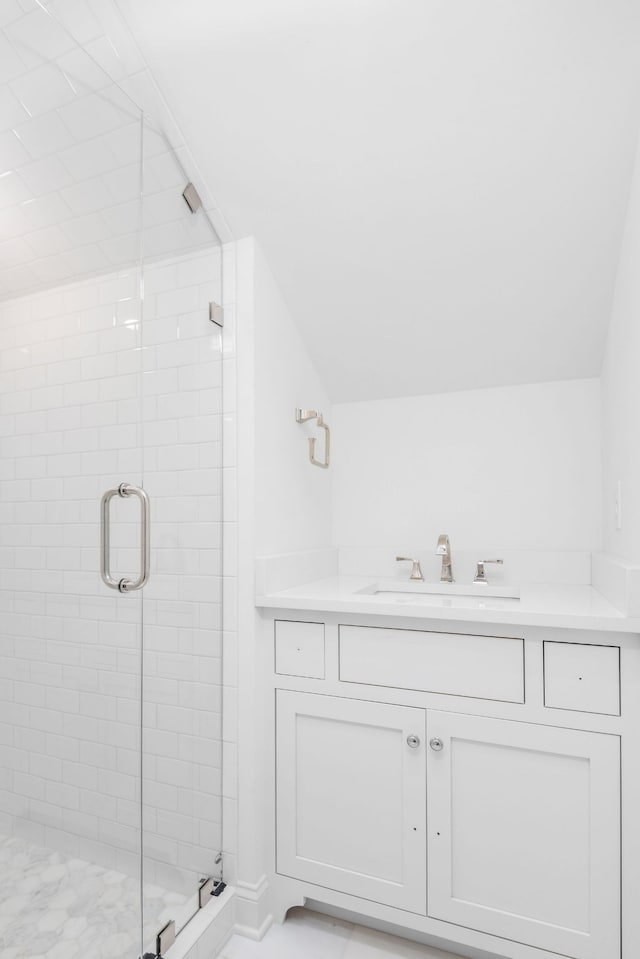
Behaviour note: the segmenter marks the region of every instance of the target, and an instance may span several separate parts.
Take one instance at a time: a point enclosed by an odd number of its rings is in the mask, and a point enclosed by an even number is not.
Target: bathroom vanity
[[[273,897],[276,916],[309,900],[418,933],[452,953],[513,959],[550,959],[559,955],[580,959],[635,959],[640,952],[640,926],[636,899],[640,888],[640,835],[638,812],[640,745],[640,623],[623,617],[588,587],[523,591],[520,601],[435,599],[373,590],[358,582],[328,581],[260,598],[262,639],[268,651],[269,721],[272,758]]]

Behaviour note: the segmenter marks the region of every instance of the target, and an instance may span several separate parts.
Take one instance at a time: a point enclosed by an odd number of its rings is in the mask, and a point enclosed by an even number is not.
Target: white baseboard
[[[239,934],[257,941],[261,940],[273,921],[269,896],[269,883],[266,876],[262,876],[257,883],[251,884],[240,881],[236,884],[236,900],[235,931]]]
[[[272,915],[269,915],[258,929],[236,923],[233,933],[255,941],[261,941],[264,936],[272,925],[274,920]]]

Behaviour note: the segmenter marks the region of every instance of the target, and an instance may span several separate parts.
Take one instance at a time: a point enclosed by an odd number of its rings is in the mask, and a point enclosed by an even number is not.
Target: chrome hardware
[[[209,902],[211,897],[213,894],[215,886],[215,881],[212,877],[208,877],[201,880],[201,882],[198,888],[198,903],[200,910]]]
[[[317,426],[325,431],[325,454],[324,461],[317,460],[315,457],[315,448],[316,440],[313,436],[309,438],[309,457],[310,461],[313,465],[323,469],[328,469],[330,461],[330,431],[328,426],[324,423],[322,413],[318,411],[296,408],[296,422],[302,424],[314,419],[317,421]]]
[[[488,581],[486,577],[485,568],[484,568],[486,564],[497,564],[502,565],[504,561],[501,559],[489,559],[477,562],[477,567],[473,582],[476,584],[488,584]]]
[[[209,302],[209,320],[220,328],[224,327],[224,308],[214,301]]]
[[[412,748],[418,748],[420,745],[420,738],[417,736],[412,734],[407,737],[406,743]]]
[[[125,593],[141,589],[148,582],[150,571],[150,503],[148,495],[143,489],[123,482],[117,488],[106,491],[101,499],[101,544],[100,553],[101,559],[100,572],[103,582],[109,587]],[[111,575],[110,560],[110,502],[116,495],[125,498],[132,496],[139,498],[141,506],[140,567],[139,577],[133,581],[124,578],[117,580]]]
[[[194,215],[202,206],[202,200],[196,188],[190,181],[184,188],[182,195],[189,208],[190,212]]]
[[[410,580],[424,581],[424,578],[421,569],[419,560],[410,558],[408,557],[396,556],[396,562],[405,561],[413,563],[410,576]]]
[[[431,738],[429,744],[432,750],[436,751],[441,751],[443,748],[443,741],[438,738]]]
[[[156,953],[157,957],[162,957],[165,953],[176,941],[176,925],[174,920],[170,920],[158,933],[156,937]]]
[[[436,555],[442,556],[442,564],[440,582],[453,583],[451,553],[449,537],[445,534],[441,534],[438,539],[436,550]]]

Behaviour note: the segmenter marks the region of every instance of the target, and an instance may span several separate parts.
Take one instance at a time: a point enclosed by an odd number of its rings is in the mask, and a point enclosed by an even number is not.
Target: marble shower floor
[[[89,956],[93,959],[138,959],[140,948],[138,928],[139,920],[139,883],[124,874],[33,845],[23,840],[0,835],[0,959],[72,959]],[[148,884],[145,888],[145,917],[148,927],[145,931],[145,943],[152,942],[157,930],[174,915],[187,898]]]

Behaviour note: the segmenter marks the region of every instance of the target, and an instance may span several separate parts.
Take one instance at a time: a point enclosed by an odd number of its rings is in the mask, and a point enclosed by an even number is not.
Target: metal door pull
[[[100,572],[102,580],[108,587],[125,593],[141,589],[147,583],[150,573],[150,500],[145,490],[127,483],[122,483],[117,488],[106,491],[101,500],[101,544],[100,553],[101,559]],[[110,502],[116,496],[126,498],[133,496],[139,498],[141,505],[140,551],[140,573],[137,579],[132,581],[125,578],[117,579],[112,576],[110,564]]]

